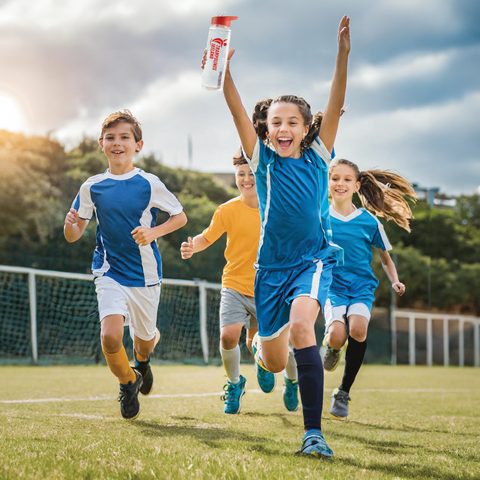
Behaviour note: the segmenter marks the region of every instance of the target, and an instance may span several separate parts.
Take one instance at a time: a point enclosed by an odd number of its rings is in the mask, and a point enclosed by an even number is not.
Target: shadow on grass
[[[295,415],[295,416],[291,413],[283,413],[281,414],[277,413],[267,414],[256,412],[247,412],[243,414],[244,416],[253,417],[262,417],[271,418],[276,417],[280,419],[286,427],[291,427],[298,428],[298,426],[291,422],[290,418],[302,418]]]
[[[328,435],[335,438],[342,438],[351,441],[355,441],[362,444],[369,449],[385,455],[398,454],[408,455],[409,450],[416,453],[422,451],[433,458],[438,455],[449,457],[453,459],[460,459],[478,462],[479,460],[475,452],[471,453],[450,449],[436,450],[422,444],[413,444],[401,443],[397,441],[379,440],[374,440],[370,438],[366,438],[356,435],[331,431]],[[445,478],[441,476],[432,475],[433,478]],[[404,472],[402,468],[396,472]],[[447,478],[463,478],[453,476]],[[435,469],[435,467],[420,467],[423,468],[431,468]]]
[[[446,430],[432,429],[421,428],[403,425],[401,428],[397,427],[386,426],[371,424],[365,422],[361,422],[348,420],[347,424],[348,423],[356,425],[356,426],[365,427],[372,429],[388,431],[394,431],[413,432],[430,434],[430,433],[460,436],[472,437],[476,437],[479,435],[476,433],[450,432]]]
[[[274,457],[290,455],[281,450],[285,445],[281,443],[272,442],[270,438],[247,434],[247,433],[212,427],[207,428],[203,427],[172,425],[164,425],[140,420],[135,422],[135,427],[140,428],[145,436],[165,437],[170,437],[181,436],[193,438],[211,448],[220,449],[224,450],[226,445],[226,441],[245,442],[249,444],[242,448],[248,451],[257,452],[262,455],[266,455]],[[265,445],[272,446],[278,446],[278,448],[269,448]],[[182,417],[184,420],[188,417]]]
[[[374,470],[380,472],[392,475],[395,477],[416,479],[414,478],[430,478],[446,480],[464,480],[467,478],[475,478],[465,476],[465,474],[454,474],[445,472],[445,470],[431,465],[427,466],[404,465],[404,463],[396,465],[375,463],[367,466],[362,461],[351,458],[337,458],[335,462],[340,463],[346,466],[362,469]]]

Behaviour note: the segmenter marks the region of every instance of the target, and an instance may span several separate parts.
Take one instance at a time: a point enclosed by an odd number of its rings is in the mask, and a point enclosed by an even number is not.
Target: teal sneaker
[[[324,459],[329,459],[333,457],[333,452],[328,446],[320,430],[312,429],[304,433],[303,440],[302,449],[296,453],[296,455],[309,456]]]
[[[344,420],[348,417],[349,409],[349,402],[351,399],[348,393],[344,391],[337,388],[334,391],[332,395],[332,400],[331,407],[329,411],[333,419],[340,420]]]
[[[271,372],[265,367],[261,358],[260,357],[258,347],[259,338],[258,337],[258,333],[256,333],[253,339],[252,344],[252,348],[254,355],[255,363],[255,367],[257,375],[257,380],[259,385],[261,389],[264,393],[270,393],[274,391],[276,386],[276,378],[275,374]]]
[[[223,388],[225,393],[221,396],[221,400],[225,402],[224,407],[224,413],[229,414],[236,414],[240,412],[241,408],[241,404],[242,398],[245,393],[247,382],[246,378],[240,374],[240,379],[238,383],[233,383],[227,380],[227,384],[225,384]]]
[[[298,410],[299,403],[298,396],[298,380],[291,380],[284,376],[285,386],[283,395],[283,399],[285,406],[287,410],[293,412]]]

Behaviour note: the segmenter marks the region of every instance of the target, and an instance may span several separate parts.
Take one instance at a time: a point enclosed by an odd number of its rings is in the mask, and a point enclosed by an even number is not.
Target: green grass
[[[242,371],[249,381],[241,415],[227,416],[222,413],[223,404],[217,395],[185,397],[176,396],[159,398],[141,397],[141,416],[129,423],[121,418],[117,400],[118,384],[105,366],[28,367],[0,367],[0,479],[192,479],[217,478],[311,479],[316,478],[339,479],[480,479],[480,370],[469,368],[363,366],[351,393],[350,416],[346,423],[328,419],[331,392],[340,382],[342,370],[326,375],[323,432],[336,457],[329,461],[295,457],[293,453],[300,448],[303,424],[301,412],[290,413],[283,407],[280,375],[275,393],[266,395],[258,391],[253,366],[244,364]],[[221,392],[224,380],[222,367],[154,366],[156,382],[154,394],[173,395]],[[60,398],[70,400],[32,403],[4,403],[13,400]]]

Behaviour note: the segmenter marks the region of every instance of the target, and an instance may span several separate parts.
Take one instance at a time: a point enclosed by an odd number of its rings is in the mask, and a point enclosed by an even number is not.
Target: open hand
[[[140,226],[137,226],[131,233],[136,243],[141,246],[146,246],[152,243],[156,238],[155,233],[152,228],[148,228]]]
[[[194,250],[193,239],[190,237],[188,237],[188,241],[181,244],[181,249],[180,247],[181,255],[182,259],[187,259],[191,258],[194,252],[192,251]]]
[[[66,216],[65,221],[65,226],[68,227],[72,227],[76,224],[78,223],[79,217],[78,212],[74,209],[70,209]]]
[[[350,42],[350,32],[349,25],[350,19],[345,14],[340,21],[338,36],[339,50],[342,50],[349,54],[351,45]]]

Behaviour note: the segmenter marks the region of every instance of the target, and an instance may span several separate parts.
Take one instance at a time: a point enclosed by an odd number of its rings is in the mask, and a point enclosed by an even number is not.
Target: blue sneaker
[[[324,459],[328,459],[333,457],[333,452],[328,446],[320,430],[312,429],[304,433],[303,440],[302,449],[296,453],[296,455],[309,456]]]
[[[221,400],[225,402],[224,407],[224,413],[229,414],[236,414],[240,412],[241,408],[241,401],[246,389],[247,381],[244,376],[240,375],[240,379],[238,383],[233,383],[227,380],[227,384],[225,384],[223,388],[225,393],[221,396]]]
[[[260,357],[257,345],[259,341],[258,334],[257,332],[253,339],[252,344],[252,348],[254,355],[255,363],[255,367],[257,375],[257,380],[259,385],[261,389],[264,393],[270,393],[275,390],[276,382],[276,378],[275,374],[271,372],[265,367],[261,358]]]
[[[298,410],[299,401],[298,398],[298,380],[291,380],[284,376],[285,386],[283,395],[283,399],[285,406],[287,410],[293,412]]]

